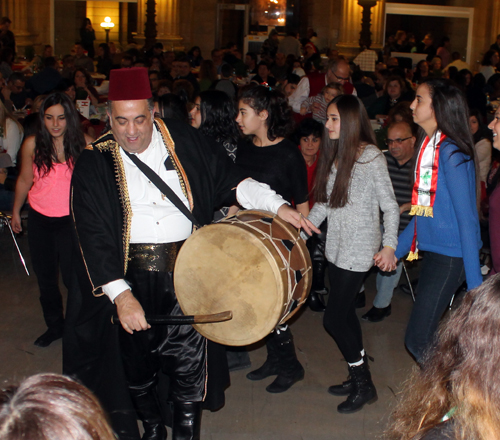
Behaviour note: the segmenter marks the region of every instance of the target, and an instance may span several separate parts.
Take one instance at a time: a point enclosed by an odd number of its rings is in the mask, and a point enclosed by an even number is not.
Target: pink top
[[[65,163],[54,163],[50,172],[40,177],[37,166],[33,163],[34,182],[28,194],[28,200],[32,208],[43,215],[50,217],[61,217],[69,215],[70,207],[70,185],[73,170]]]

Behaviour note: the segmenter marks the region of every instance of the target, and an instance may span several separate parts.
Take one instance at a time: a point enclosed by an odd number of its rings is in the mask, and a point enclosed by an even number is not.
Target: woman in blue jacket
[[[420,146],[415,167],[415,181],[413,189],[411,214],[414,218],[400,236],[395,257],[400,258],[409,253],[408,260],[417,258],[418,250],[424,251],[416,299],[405,336],[406,346],[418,363],[422,362],[425,351],[431,344],[440,319],[458,288],[466,279],[468,289],[473,289],[482,283],[479,260],[479,252],[481,245],[478,215],[476,201],[476,184],[473,142],[467,123],[469,119],[466,100],[461,91],[449,81],[441,79],[432,79],[422,83],[417,90],[416,97],[411,106],[414,122],[422,128],[426,135]]]

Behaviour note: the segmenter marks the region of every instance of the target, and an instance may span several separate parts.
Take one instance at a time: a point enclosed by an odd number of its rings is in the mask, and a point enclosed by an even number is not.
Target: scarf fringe
[[[410,251],[407,258],[406,259],[407,261],[411,261],[410,262],[415,260],[418,259],[418,250],[414,251],[416,252]]]
[[[412,205],[411,208],[409,215],[414,215],[426,217],[433,217],[433,208],[434,207],[430,206]]]

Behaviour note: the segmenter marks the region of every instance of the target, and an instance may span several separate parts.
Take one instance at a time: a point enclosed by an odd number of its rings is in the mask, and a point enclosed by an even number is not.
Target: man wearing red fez
[[[307,230],[312,226],[267,186],[237,174],[224,150],[215,152],[205,142],[199,131],[179,121],[155,119],[147,68],[111,70],[108,110],[111,129],[83,151],[75,166],[72,182],[71,209],[80,248],[77,282],[69,295],[63,357],[63,372],[76,376],[97,394],[108,411],[120,440],[139,440],[136,418],[129,416],[134,409],[144,428],[143,440],[166,440],[166,431],[158,403],[168,398],[159,391],[158,380],[168,376],[169,401],[173,403],[173,440],[200,439],[201,407],[215,409],[223,405],[228,376],[224,352],[217,344],[209,342],[189,325],[176,326],[166,325],[150,326],[144,315],[182,315],[173,287],[172,274],[178,249],[192,232],[192,224],[137,166],[132,156],[147,164],[172,189],[201,225],[210,224],[215,208],[232,205],[237,201],[246,208],[264,209],[274,212],[297,227],[302,226]],[[122,326],[113,326],[110,319],[116,312]],[[218,352],[224,356],[218,364]]]

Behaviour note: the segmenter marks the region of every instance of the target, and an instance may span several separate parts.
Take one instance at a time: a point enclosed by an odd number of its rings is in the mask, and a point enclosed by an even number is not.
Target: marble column
[[[20,50],[29,45],[33,44],[32,35],[28,29],[28,0],[3,0],[1,3],[1,16],[8,16],[12,21],[10,29],[15,34],[17,49],[18,53],[23,54],[25,50]]]
[[[363,8],[358,4],[357,0],[342,0],[340,33],[337,48],[341,54],[351,57],[356,55],[360,52],[359,43],[361,28]],[[372,39],[371,49],[376,50],[382,48],[384,18],[385,0],[379,0],[376,5],[371,10],[371,41]]]
[[[165,50],[183,50],[182,42],[183,38],[179,35],[180,21],[179,0],[156,0],[156,19],[157,41],[162,42]],[[140,44],[144,44],[145,38],[146,7],[146,0],[138,0],[138,34],[136,38]]]

